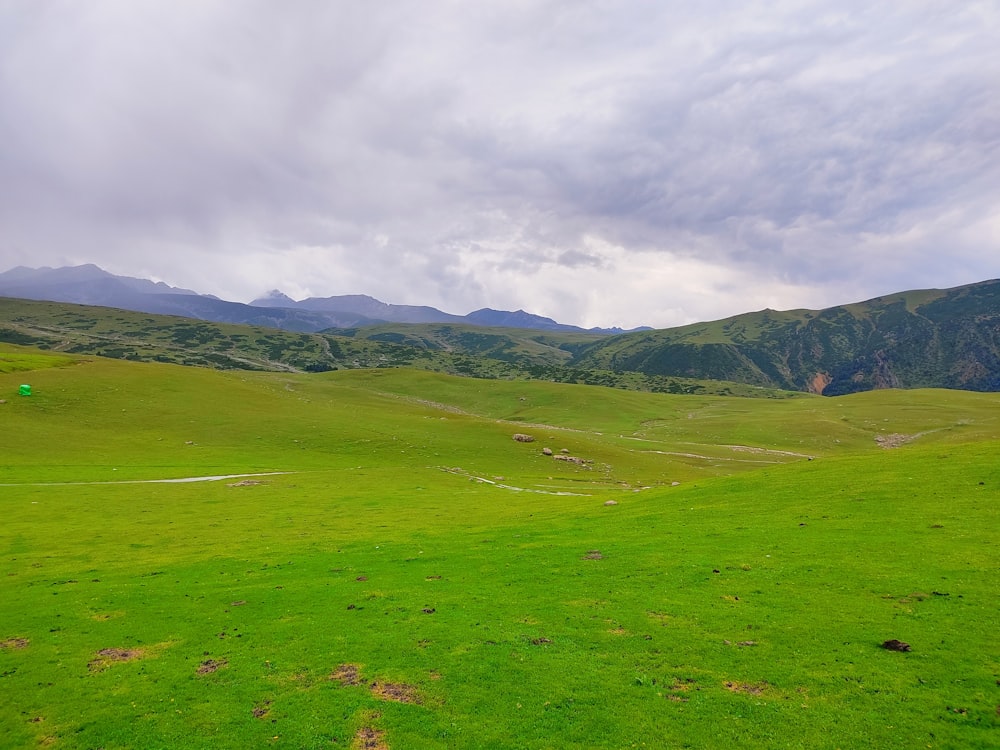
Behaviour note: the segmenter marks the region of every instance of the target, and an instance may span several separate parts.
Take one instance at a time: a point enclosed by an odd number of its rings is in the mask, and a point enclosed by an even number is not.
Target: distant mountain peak
[[[296,302],[292,298],[277,289],[272,289],[263,296],[250,302],[250,306],[269,307],[277,307],[294,306]]]

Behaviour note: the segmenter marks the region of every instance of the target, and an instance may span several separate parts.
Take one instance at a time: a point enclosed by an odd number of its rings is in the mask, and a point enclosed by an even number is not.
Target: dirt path
[[[205,482],[239,478],[271,476],[289,474],[295,472],[269,472],[265,473],[252,473],[176,478],[169,479],[135,480],[96,481],[78,482],[40,482],[8,483],[0,484],[3,487],[40,486],[60,486],[93,485],[145,484],[152,483],[182,483]]]

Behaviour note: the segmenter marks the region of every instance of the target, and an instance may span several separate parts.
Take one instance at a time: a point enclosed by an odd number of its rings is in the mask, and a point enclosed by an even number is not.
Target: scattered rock
[[[874,437],[879,446],[885,449],[890,449],[897,448],[904,444],[913,440],[919,436],[894,433],[892,434],[879,434]]]
[[[245,479],[240,481],[233,483],[228,484],[229,487],[237,487],[254,486],[263,484],[265,483],[259,480]]]
[[[609,500],[604,503],[604,506],[614,506],[618,505],[618,502],[614,500]]]
[[[368,577],[364,575],[360,575],[362,576],[358,576],[355,580],[359,582],[363,582],[368,580]]]
[[[907,652],[911,651],[911,645],[896,639],[891,639],[882,643],[881,647],[887,650],[901,652]]]
[[[422,609],[422,612],[426,614],[432,614],[436,612],[435,608],[430,607],[426,607]]]
[[[742,641],[737,643],[738,646],[743,647],[753,647],[758,645],[756,641],[750,640]]]
[[[561,454],[569,454],[570,452],[571,451],[567,448],[563,448],[559,450]]]
[[[574,463],[582,466],[591,462],[589,461],[578,457],[565,454],[560,454],[556,455],[552,455],[553,459],[563,461]]]
[[[516,433],[512,436],[514,441],[525,443],[529,443],[534,442],[535,438],[533,436],[521,433]]]
[[[544,637],[539,637],[531,640],[531,644],[536,646],[549,644],[553,643],[551,639]]]
[[[552,449],[548,447],[544,447],[542,450],[543,455],[550,456],[554,455]]]
[[[239,600],[237,601],[233,601],[230,606],[236,607],[245,605],[247,603],[246,600]]]

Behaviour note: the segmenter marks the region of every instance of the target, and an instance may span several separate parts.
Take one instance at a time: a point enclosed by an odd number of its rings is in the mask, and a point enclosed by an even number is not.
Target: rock
[[[604,503],[605,506],[614,506],[618,505],[618,502],[614,500],[609,500]]]
[[[549,456],[553,456],[553,452],[551,448],[545,447],[542,450],[543,455]]]
[[[535,438],[530,435],[519,433],[515,433],[513,436],[513,440],[524,443],[529,443],[534,442]]]

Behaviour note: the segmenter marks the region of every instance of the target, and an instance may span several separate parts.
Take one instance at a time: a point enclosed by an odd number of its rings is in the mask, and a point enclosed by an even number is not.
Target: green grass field
[[[640,393],[552,383],[485,381],[403,370],[360,370],[313,374],[230,372],[49,354],[0,344],[0,509],[0,747],[106,748],[987,748],[1000,746],[1000,461],[1000,395],[951,391],[880,391],[838,398],[749,399]],[[270,475],[199,482],[145,482],[235,474]],[[888,638],[911,644],[909,653],[880,648]],[[31,383],[33,396],[17,396],[20,383]]]

